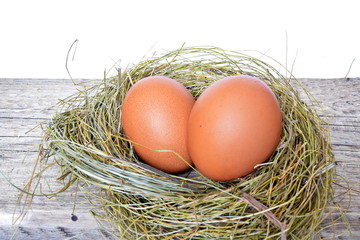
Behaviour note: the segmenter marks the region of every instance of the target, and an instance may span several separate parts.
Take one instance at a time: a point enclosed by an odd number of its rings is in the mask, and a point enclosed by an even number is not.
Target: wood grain
[[[64,98],[76,92],[76,88],[70,80],[62,79],[0,79],[0,171],[5,174],[8,180],[0,176],[0,239],[11,239],[14,233],[12,223],[13,214],[19,192],[8,181],[20,187],[24,186],[28,181],[35,162],[42,133],[39,124],[50,118],[56,111],[56,104],[60,98]],[[333,151],[338,164],[337,169],[338,174],[346,178],[353,189],[351,196],[351,205],[345,213],[349,221],[354,239],[360,239],[360,198],[359,194],[360,186],[360,78],[352,78],[350,79],[299,79],[302,85],[310,91],[321,104],[330,120],[331,139]],[[90,208],[86,205],[87,201],[86,197],[78,192],[75,213],[78,217],[78,221],[72,221],[70,216],[73,212],[75,193],[73,188],[53,198],[35,197],[32,206],[21,225],[15,230],[16,239],[113,239],[107,232],[99,230],[96,222],[90,212]],[[348,229],[342,226],[335,226],[338,236],[334,239],[352,239]],[[334,238],[333,229],[324,229],[320,234],[325,238]],[[58,173],[50,171],[49,177],[55,178]],[[341,194],[346,189],[339,187],[336,193]],[[347,196],[342,203],[344,208],[347,206]],[[54,187],[61,187],[61,184],[53,181]],[[76,82],[86,81],[81,79]]]

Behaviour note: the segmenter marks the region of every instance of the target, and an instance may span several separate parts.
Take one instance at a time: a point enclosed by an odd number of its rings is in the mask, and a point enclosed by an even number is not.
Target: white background
[[[156,0],[140,1],[136,0],[118,1],[105,0],[95,1],[47,1],[43,0],[21,1],[17,0],[7,1],[0,0],[0,78],[69,78],[64,65],[68,50],[75,39],[79,39],[74,60],[69,62],[69,68],[74,78],[102,78],[105,70],[110,70],[115,63],[117,67],[125,67],[142,59],[144,55],[157,51],[178,49],[184,42],[186,46],[203,45],[212,45],[232,50],[256,50],[267,53],[285,65],[294,65],[293,71],[296,77],[322,77],[326,78],[345,77],[354,58],[349,77],[360,77],[360,9],[356,1],[289,1],[274,1],[188,0],[174,1]]]

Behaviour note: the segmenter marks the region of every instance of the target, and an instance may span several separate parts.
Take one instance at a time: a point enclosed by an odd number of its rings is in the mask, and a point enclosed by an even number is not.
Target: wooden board
[[[78,217],[78,221],[72,221],[70,216],[73,212],[75,193],[75,189],[70,189],[54,198],[35,197],[31,208],[20,226],[12,226],[12,219],[19,191],[8,182],[22,188],[28,181],[34,165],[37,154],[42,132],[38,125],[48,119],[55,113],[58,100],[77,92],[76,88],[69,79],[0,79],[0,170],[6,177],[0,176],[0,239],[11,239],[14,233],[18,239],[112,239],[107,232],[99,230],[96,222],[90,212],[90,208],[86,205],[87,199],[79,193],[76,199],[77,203],[75,213]],[[350,185],[354,190],[351,195],[352,199],[351,205],[346,212],[354,239],[360,239],[360,198],[359,193],[360,185],[360,78],[350,79],[299,79],[302,84],[317,98],[327,112],[331,119],[331,141],[336,160],[338,162],[337,171],[348,180]],[[337,226],[338,239],[351,239],[351,235],[345,226]],[[324,229],[321,234],[325,238],[333,237],[333,229]],[[55,179],[57,172],[49,173],[49,177]],[[60,187],[61,183],[55,183],[55,187]],[[342,206],[346,207],[347,202],[345,200]]]

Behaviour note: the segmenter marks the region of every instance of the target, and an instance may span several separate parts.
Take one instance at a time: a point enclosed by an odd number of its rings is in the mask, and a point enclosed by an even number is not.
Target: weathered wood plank
[[[28,181],[37,155],[38,145],[41,141],[41,129],[37,126],[42,122],[50,118],[55,113],[57,101],[77,92],[71,80],[61,79],[0,79],[0,170],[8,176],[11,182],[18,186],[23,186]],[[340,164],[336,167],[338,173],[348,179],[350,185],[357,190],[352,193],[352,203],[346,214],[355,238],[360,238],[360,196],[359,192],[360,186],[360,78],[353,78],[348,80],[342,79],[298,79],[302,84],[316,97],[328,114],[330,121],[331,141],[336,161]],[[87,200],[80,192],[77,197],[77,206],[75,212],[79,219],[75,223],[70,219],[74,204],[75,189],[71,189],[52,199],[43,198],[35,198],[31,209],[17,232],[18,239],[102,239],[100,238],[111,239],[106,233],[99,232],[95,221],[86,205]],[[4,179],[0,176],[0,239],[9,239],[12,234],[11,223],[15,205],[19,192]],[[331,229],[325,229],[321,232],[323,237],[329,237],[333,236]],[[54,179],[58,173],[49,171],[48,176]],[[62,185],[54,180],[52,183],[55,188],[60,188]],[[349,239],[350,235],[345,233],[340,239]],[[336,230],[346,231],[343,225]],[[78,83],[87,80],[77,80]],[[344,208],[348,202],[344,201]],[[337,191],[341,194],[341,188]]]
[[[0,170],[6,174],[15,185],[23,187],[29,179],[35,162],[42,133],[39,124],[49,119],[56,111],[56,105],[59,100],[76,93],[76,89],[70,80],[24,79],[0,79],[0,90]],[[74,223],[71,219],[74,203],[74,191],[70,190],[53,199],[41,198],[35,198],[31,209],[22,223],[20,228],[15,232],[18,239],[64,239],[68,238],[77,239],[102,239],[103,234],[98,230],[97,223],[89,212],[89,208],[83,205],[88,201],[80,194],[77,198],[76,214],[79,220]],[[5,180],[0,177],[0,192],[5,194],[0,194],[0,239],[10,239],[13,233],[11,224],[15,205],[19,192]],[[52,185],[55,189],[59,189],[63,186],[55,181]],[[52,178],[56,178],[57,173],[52,172]]]

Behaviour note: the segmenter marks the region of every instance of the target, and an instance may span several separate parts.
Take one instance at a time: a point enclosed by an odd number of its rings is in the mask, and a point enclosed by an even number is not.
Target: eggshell
[[[180,83],[170,78],[162,76],[150,76],[139,81],[130,88],[124,99],[122,106],[122,126],[125,134],[129,139],[138,144],[133,144],[135,151],[141,159],[150,165],[156,168],[169,173],[176,173],[181,172],[189,168],[189,165],[173,153],[169,152],[157,152],[152,150],[169,150],[174,151],[184,158],[188,163],[192,164],[187,148],[186,142],[187,136],[187,124],[190,113],[195,100],[186,88]]]
[[[251,173],[256,165],[265,162],[271,155],[276,148],[280,139],[282,127],[282,113],[276,97],[269,87],[262,81],[254,77],[243,75],[238,75],[224,78],[209,86],[199,97],[193,107],[190,116],[188,124],[188,150],[193,161],[197,169],[205,176],[213,180],[222,181],[227,181],[236,179]]]

